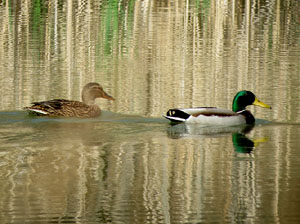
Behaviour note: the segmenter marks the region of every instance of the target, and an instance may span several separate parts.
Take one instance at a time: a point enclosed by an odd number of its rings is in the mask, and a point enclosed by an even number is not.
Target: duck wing
[[[240,119],[239,114],[234,112],[230,110],[217,108],[215,107],[200,107],[196,108],[182,108],[170,109],[164,117],[168,119],[173,122],[185,122],[194,123],[213,124],[217,124],[221,122],[221,123],[230,119],[225,119],[227,118],[235,118],[235,120],[237,120],[236,118]]]
[[[226,109],[222,109],[214,107],[199,107],[197,108],[189,108],[177,109],[195,117],[200,116],[198,115],[213,116],[233,116],[237,115],[236,113],[230,110]]]
[[[94,117],[100,115],[100,109],[98,106],[94,105],[90,106],[81,102],[62,99],[55,99],[53,100],[37,102],[33,102],[31,107],[26,107],[25,109],[29,111],[31,114],[40,116],[61,117],[78,117],[82,118],[89,117]]]
[[[77,101],[73,101],[62,99],[54,99],[52,100],[36,102],[32,102],[33,106],[29,108],[35,107],[39,107],[45,109],[53,109],[57,110],[62,109],[63,105],[67,105]]]

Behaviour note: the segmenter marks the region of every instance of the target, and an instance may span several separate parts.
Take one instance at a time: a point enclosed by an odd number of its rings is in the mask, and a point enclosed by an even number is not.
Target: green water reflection
[[[0,1],[0,137],[0,223],[37,223],[41,222],[102,223],[298,223],[300,218],[299,206],[300,184],[299,153],[300,95],[300,56],[299,13],[300,1],[252,1],[248,0],[214,1],[138,1],[57,1]],[[258,97],[272,106],[272,111],[248,107],[259,121],[249,132],[236,127],[230,130],[213,129],[194,126],[172,126],[160,116],[170,108],[206,106],[230,108],[234,94],[243,89],[253,91]],[[98,82],[116,98],[115,102],[96,100],[104,112],[101,117],[87,120],[36,118],[30,118],[21,110],[32,102],[58,98],[80,100],[82,86],[91,81]]]

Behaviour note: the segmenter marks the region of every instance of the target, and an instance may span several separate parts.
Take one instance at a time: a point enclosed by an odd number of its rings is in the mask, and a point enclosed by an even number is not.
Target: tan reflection
[[[293,141],[286,145],[281,144],[286,135],[295,135],[298,130],[292,127],[287,131],[286,127],[273,129],[267,128],[257,128],[250,136],[255,139],[268,134],[278,139],[265,148],[263,144],[255,150],[255,154],[241,154],[234,151],[231,136],[223,135],[216,137],[197,137],[174,139],[169,138],[161,131],[149,131],[139,132],[134,135],[118,134],[119,129],[128,128],[128,132],[134,131],[134,126],[123,124],[107,132],[101,130],[108,130],[111,124],[101,123],[40,123],[24,127],[23,145],[15,142],[15,147],[1,139],[1,168],[0,181],[2,187],[0,193],[2,199],[0,203],[1,211],[8,209],[13,212],[5,216],[4,222],[16,222],[25,217],[33,220],[38,217],[42,220],[67,220],[72,221],[81,220],[105,221],[109,220],[115,223],[121,218],[131,223],[144,223],[148,220],[156,220],[163,223],[168,222],[175,223],[196,220],[206,222],[214,221],[225,222],[237,220],[248,221],[261,215],[261,208],[268,206],[267,213],[276,223],[276,217],[280,216],[278,209],[283,209],[289,202],[286,197],[293,201],[289,209],[294,214],[297,210],[297,204],[291,197],[289,191],[297,192],[294,172],[297,160],[290,158],[295,148]],[[17,140],[23,133],[16,133]],[[213,211],[218,216],[210,216]]]

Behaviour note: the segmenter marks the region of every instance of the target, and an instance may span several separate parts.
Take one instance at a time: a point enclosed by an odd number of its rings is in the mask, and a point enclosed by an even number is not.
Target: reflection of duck
[[[85,85],[82,92],[82,102],[62,99],[56,99],[47,101],[37,102],[33,102],[31,107],[24,107],[30,114],[41,116],[58,117],[71,117],[86,118],[99,116],[101,112],[100,108],[95,104],[95,99],[100,97],[105,98],[109,100],[114,100],[114,98],[109,95],[103,90],[102,86],[94,82],[92,82]]]
[[[192,136],[201,137],[216,137],[234,133],[240,133],[244,135],[248,133],[253,129],[254,125],[254,124],[249,125],[227,126],[206,126],[197,124],[179,123],[180,124],[173,125],[167,130],[168,136],[171,138],[194,137]]]
[[[207,126],[191,125],[183,123],[171,126],[167,131],[169,137],[175,139],[183,137],[198,137],[196,138],[203,137],[217,137],[232,134],[232,141],[236,152],[243,153],[250,153],[260,142],[264,142],[266,139],[262,139],[252,140],[247,138],[246,134],[250,133],[253,128],[254,128],[254,124],[249,125],[229,126]]]
[[[268,139],[265,138],[253,140],[250,140],[250,139],[246,137],[246,135],[239,133],[233,133],[232,135],[232,139],[233,145],[235,149],[236,152],[243,153],[251,153],[254,148],[257,147],[258,143],[264,142]]]
[[[250,124],[254,124],[255,120],[254,116],[245,108],[249,105],[254,105],[266,108],[271,108],[270,106],[258,100],[252,92],[243,90],[237,93],[233,100],[232,111],[213,107],[204,107],[180,109],[170,109],[164,117],[168,119],[173,122],[177,122],[196,123],[210,125],[229,125]]]
[[[247,136],[243,133],[232,133],[232,140],[233,146],[236,152],[243,153],[251,153],[254,147],[255,146],[253,141],[246,137]]]

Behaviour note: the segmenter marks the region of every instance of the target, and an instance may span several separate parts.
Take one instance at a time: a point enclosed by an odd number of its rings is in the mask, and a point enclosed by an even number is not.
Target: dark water
[[[69,1],[63,2],[55,1],[0,1],[0,95],[0,223],[234,223],[300,223],[300,142],[299,138],[300,128],[300,6],[299,1],[152,1]],[[256,126],[214,127],[191,125],[171,125],[161,116],[171,107],[214,106],[231,109],[232,97],[241,89],[251,90],[263,101],[272,106],[272,110],[249,107],[257,119]],[[57,119],[29,117],[22,109],[33,101],[61,98],[80,100],[82,86],[91,81],[99,82],[117,101],[96,100],[104,111],[98,119]]]

